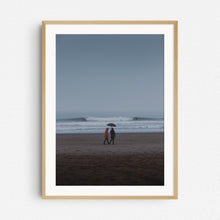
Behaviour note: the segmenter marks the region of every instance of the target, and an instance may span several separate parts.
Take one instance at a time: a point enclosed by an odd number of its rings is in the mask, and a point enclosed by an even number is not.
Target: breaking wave
[[[57,119],[56,126],[56,132],[59,133],[103,133],[108,123],[114,123],[116,126],[115,130],[119,133],[124,133],[129,132],[127,133],[140,132],[163,132],[164,128],[164,122],[163,118],[143,117],[128,117],[116,116],[114,117],[78,117],[63,119]]]
[[[152,121],[163,120],[163,118],[159,118],[143,117],[122,117],[118,116],[120,117],[78,117],[74,118],[60,119],[56,121],[67,121],[84,122],[88,121],[99,122],[110,122],[115,121],[113,122],[120,121],[118,122],[123,121]]]

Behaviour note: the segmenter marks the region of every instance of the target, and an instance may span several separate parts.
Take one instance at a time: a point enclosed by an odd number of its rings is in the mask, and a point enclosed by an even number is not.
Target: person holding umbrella
[[[109,123],[108,125],[107,123],[107,126],[111,126],[112,127],[110,133],[111,138],[110,143],[111,145],[111,143],[114,144],[114,140],[116,135],[114,129],[112,128],[117,126],[113,123]]]
[[[106,128],[104,135],[104,139],[105,137],[104,142],[104,146],[106,142],[106,140],[109,145],[108,134],[108,128]]]
[[[111,139],[110,140],[110,145],[112,143],[114,146],[114,141],[116,134],[115,136],[115,132],[113,128],[113,126],[110,132]]]

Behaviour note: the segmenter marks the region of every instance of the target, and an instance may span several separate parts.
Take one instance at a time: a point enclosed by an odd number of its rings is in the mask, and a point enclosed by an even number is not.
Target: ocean
[[[136,114],[137,115],[131,114],[93,114],[89,113],[83,114],[77,113],[79,114],[57,114],[56,125],[56,133],[69,133],[78,134],[83,133],[81,134],[90,133],[104,133],[106,127],[108,123],[113,123],[117,126],[114,128],[116,133],[136,133],[149,132],[147,133],[154,132],[164,132],[164,121],[163,116],[159,115],[147,115],[141,114],[140,116]]]

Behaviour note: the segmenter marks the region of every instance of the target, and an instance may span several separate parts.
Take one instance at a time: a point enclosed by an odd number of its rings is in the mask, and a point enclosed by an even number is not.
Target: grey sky
[[[109,112],[113,111],[120,112],[146,112],[146,115],[154,113],[159,114],[163,114],[164,96],[164,36],[162,35],[56,35],[56,98],[57,112]]]

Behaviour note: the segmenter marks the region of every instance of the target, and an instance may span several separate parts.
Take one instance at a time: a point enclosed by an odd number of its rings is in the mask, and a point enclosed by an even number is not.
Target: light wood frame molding
[[[123,21],[96,21],[98,20],[92,21],[63,21],[42,21],[42,198],[45,199],[178,199],[178,21],[167,20],[165,21]],[[46,56],[45,52],[46,48],[46,44],[45,33],[47,24],[120,24],[170,24],[174,25],[174,195],[172,196],[47,196],[45,192],[45,158],[45,127],[45,63]]]

